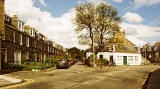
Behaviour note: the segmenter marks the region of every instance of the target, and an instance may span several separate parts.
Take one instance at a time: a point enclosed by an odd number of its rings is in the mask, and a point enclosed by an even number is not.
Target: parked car
[[[57,69],[62,68],[69,68],[69,63],[67,59],[63,59],[65,60],[58,60],[56,64],[56,67]]]
[[[75,62],[74,60],[70,60],[69,62],[72,66],[73,64],[74,66]]]

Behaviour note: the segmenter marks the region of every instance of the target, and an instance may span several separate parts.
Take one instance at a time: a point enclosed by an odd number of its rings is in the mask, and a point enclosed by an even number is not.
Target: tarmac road
[[[57,69],[47,72],[26,72],[22,71],[16,72],[9,74],[12,76],[16,76],[17,78],[24,79],[30,79],[35,80],[29,83],[16,85],[15,85],[12,87],[6,89],[141,89],[143,85],[145,79],[148,73],[159,68],[160,68],[159,66],[127,66],[107,67],[103,67],[103,69],[97,68],[90,68],[84,65],[80,62],[79,62],[69,68],[70,69]]]

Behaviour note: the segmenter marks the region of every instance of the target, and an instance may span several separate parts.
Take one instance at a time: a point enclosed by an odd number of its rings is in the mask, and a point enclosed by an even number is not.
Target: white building
[[[109,61],[113,61],[117,64],[115,65],[141,65],[142,61],[141,55],[139,51],[139,48],[135,47],[136,48],[131,47],[133,48],[125,47],[119,47],[121,48],[113,46],[114,47],[112,51],[102,51],[97,53],[97,59],[105,58],[105,59]],[[92,55],[92,52],[87,52],[86,55],[86,57],[88,57]],[[137,49],[137,51],[135,50],[133,49]]]
[[[112,61],[113,60],[116,64],[117,65],[140,65],[141,63],[142,58],[141,60],[141,54],[135,53],[123,53],[113,52],[115,53],[109,52],[100,52],[97,54],[97,58],[100,59],[100,57],[103,58],[107,59],[108,61]]]

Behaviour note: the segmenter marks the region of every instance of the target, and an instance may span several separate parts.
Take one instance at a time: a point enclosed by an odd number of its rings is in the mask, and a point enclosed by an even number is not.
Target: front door
[[[127,65],[127,56],[123,56],[123,65]]]
[[[4,49],[2,48],[1,56],[3,64],[4,63],[8,62],[7,61],[7,49]]]
[[[110,56],[110,62],[114,63],[113,62],[113,56],[114,55]]]

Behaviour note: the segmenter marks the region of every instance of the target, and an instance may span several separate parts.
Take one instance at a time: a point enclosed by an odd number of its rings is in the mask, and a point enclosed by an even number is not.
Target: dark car
[[[69,66],[69,64],[67,60],[65,59],[63,60],[58,60],[56,66],[57,69],[62,68],[68,68]]]

